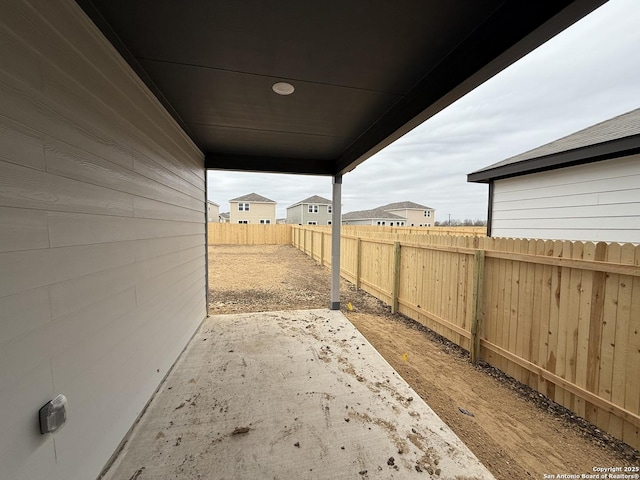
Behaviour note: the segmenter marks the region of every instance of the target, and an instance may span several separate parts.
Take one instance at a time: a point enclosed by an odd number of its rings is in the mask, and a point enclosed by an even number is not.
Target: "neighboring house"
[[[332,221],[332,202],[325,198],[315,195],[294,204],[287,208],[287,214],[286,223],[290,224],[307,225],[331,225]]]
[[[219,222],[222,223],[229,223],[230,221],[230,212],[224,212],[219,214]]]
[[[286,218],[277,218],[276,220],[276,224],[286,224]]]
[[[530,238],[640,243],[640,143],[640,108],[593,126],[530,151],[510,158],[468,175],[468,182],[489,183],[488,235],[498,237]]]
[[[207,222],[211,223],[214,222],[219,222],[219,205],[214,202],[210,201],[207,201]]]
[[[357,211],[347,213],[342,216],[342,225],[364,225],[387,226],[406,226],[406,218],[386,211],[379,208],[371,210]]]
[[[255,193],[251,193],[246,195],[230,200],[230,223],[239,224],[237,223],[252,224],[275,224],[276,214],[276,202],[272,200]]]
[[[398,215],[406,219],[406,226],[432,227],[435,222],[435,209],[409,201],[405,201],[403,202],[398,202],[379,207],[379,209]]]

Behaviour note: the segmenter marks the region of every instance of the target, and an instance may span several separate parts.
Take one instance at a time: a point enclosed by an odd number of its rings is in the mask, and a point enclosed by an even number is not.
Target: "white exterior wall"
[[[494,193],[491,236],[498,237],[531,238],[640,243],[640,154],[626,157],[500,180],[494,182]]]
[[[210,223],[219,223],[220,219],[219,218],[219,207],[218,205],[211,202],[207,202],[207,221]]]
[[[0,473],[2,480],[83,480],[96,478],[205,316],[205,208],[203,156],[72,0],[41,1],[7,0],[0,5],[0,259]],[[70,401],[67,422],[56,434],[39,434],[37,410],[60,392]]]
[[[406,221],[399,219],[400,220],[380,219],[362,219],[358,220],[343,220],[342,223],[344,225],[366,225],[379,226],[378,222],[384,222],[384,225],[379,225],[382,226],[406,226]],[[402,223],[402,225],[398,224]]]
[[[235,224],[239,223],[240,220],[247,220],[249,224],[260,224],[260,219],[269,219],[272,225],[276,223],[276,203],[250,202],[230,202],[230,223]],[[249,203],[250,205],[249,211],[238,211],[239,203]]]
[[[375,225],[375,222],[369,219],[363,219],[361,220],[343,220],[342,223],[344,225]]]

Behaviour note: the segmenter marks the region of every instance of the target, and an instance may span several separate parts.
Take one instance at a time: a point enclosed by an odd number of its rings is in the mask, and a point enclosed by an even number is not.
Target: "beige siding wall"
[[[0,426],[0,479],[94,479],[111,456],[205,315],[204,177],[203,157],[72,0],[41,1],[7,0],[0,5],[0,261]],[[65,394],[70,402],[67,424],[55,434],[39,435],[37,410],[57,393]]]
[[[407,224],[410,227],[413,223],[415,227],[421,225],[426,226],[434,226],[435,222],[434,214],[434,210],[430,209],[425,209],[429,212],[429,216],[424,216],[424,210],[406,210]]]
[[[238,211],[238,202],[230,202],[230,223],[238,224],[240,220],[247,220],[249,224],[259,224],[261,219],[270,219],[271,224],[275,224],[276,207],[276,203],[262,203],[250,202],[250,207],[249,211]]]
[[[434,213],[434,209],[426,209],[429,213],[428,218],[424,214],[425,210],[407,209],[400,209],[396,210],[389,210],[389,212],[399,215],[407,219],[406,226],[432,226],[435,224]]]

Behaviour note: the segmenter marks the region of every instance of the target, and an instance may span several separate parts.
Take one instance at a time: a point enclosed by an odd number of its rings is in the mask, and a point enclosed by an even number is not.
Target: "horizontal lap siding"
[[[72,0],[49,2],[10,0],[0,6],[0,213],[0,400],[5,407],[0,415],[0,478],[95,479],[206,314],[205,285],[205,180],[202,155]],[[70,407],[67,425],[54,435],[39,435],[36,411],[57,393],[66,394]]]
[[[640,243],[640,154],[626,157],[495,181],[492,217],[492,236],[514,238],[545,238],[567,240],[629,242]]]

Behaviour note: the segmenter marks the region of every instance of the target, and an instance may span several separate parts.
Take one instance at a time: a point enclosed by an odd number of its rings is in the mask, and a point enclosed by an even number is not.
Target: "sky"
[[[532,149],[602,121],[640,107],[640,0],[611,0],[604,5],[370,158],[343,177],[342,197],[343,213],[368,209],[394,202],[411,201],[434,208],[437,222],[452,219],[487,219],[488,185],[467,183],[466,174]],[[331,177],[209,171],[209,199],[220,205],[220,212],[229,211],[229,200],[254,191],[277,202],[277,218],[286,218],[286,207],[315,194],[331,199]]]

